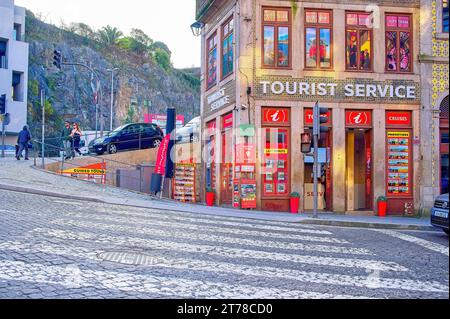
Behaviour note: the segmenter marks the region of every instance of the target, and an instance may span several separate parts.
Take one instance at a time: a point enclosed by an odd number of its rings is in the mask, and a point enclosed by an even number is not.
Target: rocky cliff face
[[[32,13],[28,12],[26,41],[30,43],[29,92],[29,116],[28,121],[35,136],[40,136],[41,114],[39,91],[45,90],[47,99],[46,108],[48,126],[46,135],[58,135],[63,119],[78,119],[81,123],[83,130],[95,130],[95,106],[92,86],[91,73],[85,68],[77,66],[65,66],[60,70],[53,66],[53,53],[55,49],[61,50],[65,62],[78,62],[89,65],[100,75],[103,96],[100,102],[100,110],[105,130],[109,130],[110,116],[111,74],[107,69],[120,68],[115,74],[114,89],[114,128],[129,122],[143,122],[145,113],[165,113],[167,107],[176,107],[178,114],[184,115],[187,121],[199,114],[200,106],[200,85],[198,69],[179,70],[171,68],[167,70],[160,66],[148,53],[138,54],[124,50],[116,46],[107,46],[87,36],[82,36],[45,23],[36,18]]]

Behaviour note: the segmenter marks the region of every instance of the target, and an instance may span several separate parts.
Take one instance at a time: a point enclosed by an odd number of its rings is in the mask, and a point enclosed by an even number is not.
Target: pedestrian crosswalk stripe
[[[194,240],[241,245],[261,247],[266,247],[289,250],[296,250],[331,253],[362,255],[375,255],[368,250],[360,248],[345,247],[326,245],[307,244],[297,243],[290,243],[279,241],[265,241],[256,239],[240,238],[236,238],[226,234],[216,232],[212,234],[205,234],[200,232],[194,227],[189,228],[187,227],[172,227],[173,230],[177,229],[181,230],[176,235],[161,228],[161,225],[146,225],[145,227],[132,225],[125,226],[122,222],[121,226],[117,225],[106,224],[98,222],[85,222],[70,220],[58,220],[51,223],[60,226],[71,226],[89,228],[108,231],[118,231],[124,233],[137,234],[147,236],[153,236]]]
[[[394,262],[389,262],[373,260],[347,258],[327,257],[284,253],[268,252],[256,250],[222,247],[209,245],[177,243],[164,240],[159,240],[145,239],[133,237],[121,237],[90,233],[60,230],[54,229],[50,230],[46,229],[36,229],[34,232],[44,235],[62,239],[80,241],[86,241],[104,244],[111,243],[128,247],[131,245],[159,250],[168,250],[188,253],[206,254],[216,256],[232,258],[244,258],[261,259],[275,261],[279,261],[335,267],[356,268],[385,271],[408,271],[408,269]]]
[[[374,230],[374,231],[388,235],[402,240],[405,241],[416,244],[427,249],[440,253],[444,255],[449,256],[449,247],[428,241],[423,239],[408,235],[399,232],[388,230]]]
[[[145,265],[148,268],[158,268],[162,267],[170,269],[201,271],[215,273],[228,273],[243,276],[255,276],[265,278],[273,278],[291,280],[306,283],[324,284],[338,286],[358,287],[376,289],[391,289],[409,291],[415,291],[438,292],[448,293],[449,289],[448,285],[433,281],[423,281],[399,278],[383,278],[380,274],[375,278],[370,275],[366,276],[309,272],[279,267],[251,266],[241,264],[210,261],[196,260],[189,258],[168,258],[155,255],[150,262]],[[81,247],[60,246],[56,245],[39,243],[35,245],[26,241],[22,242],[12,242],[0,244],[0,249],[5,250],[11,250],[26,253],[41,253],[54,254],[71,258],[77,257],[83,259],[87,258],[94,262],[98,261],[98,254],[89,249]],[[117,257],[116,262],[120,261]]]
[[[331,235],[332,233],[328,231],[323,230],[319,230],[308,228],[293,227],[289,225],[281,226],[275,226],[258,224],[254,224],[250,222],[245,222],[241,221],[237,222],[233,221],[228,221],[224,220],[219,222],[215,220],[205,218],[191,217],[179,215],[180,216],[172,216],[172,214],[162,214],[159,212],[146,213],[144,214],[128,211],[112,212],[106,209],[103,211],[109,215],[121,215],[128,218],[131,216],[134,217],[138,217],[142,220],[155,219],[162,219],[170,221],[182,221],[186,222],[199,223],[211,225],[219,225],[222,227],[230,226],[228,227],[241,227],[250,228],[258,230],[279,231],[287,232],[292,233],[302,233],[326,235]]]
[[[346,240],[329,237],[323,237],[294,234],[283,234],[275,232],[263,231],[259,231],[255,229],[250,230],[244,229],[224,227],[217,223],[205,225],[202,225],[187,223],[182,220],[178,221],[172,220],[162,221],[156,217],[148,220],[133,218],[135,217],[120,217],[96,215],[89,216],[79,213],[69,213],[64,215],[71,218],[96,219],[107,221],[121,223],[129,223],[133,222],[139,225],[145,225],[150,226],[157,225],[162,227],[166,226],[171,228],[176,227],[180,227],[184,229],[191,229],[196,231],[215,232],[246,236],[254,236],[267,238],[284,239],[288,239],[302,241],[311,241],[327,243],[342,244],[350,244]]]
[[[115,271],[80,269],[76,266],[71,267],[51,266],[40,264],[27,264],[17,261],[0,261],[0,279],[37,283],[41,285],[56,285],[68,288],[83,288],[94,287],[99,290],[104,289],[163,296],[207,299],[211,298],[224,299],[348,299],[369,299],[369,297],[301,291],[240,284],[216,283],[203,280],[197,280],[138,274],[127,274]]]

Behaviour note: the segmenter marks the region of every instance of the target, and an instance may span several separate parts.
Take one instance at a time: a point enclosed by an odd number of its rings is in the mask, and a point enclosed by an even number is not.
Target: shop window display
[[[412,72],[412,33],[411,16],[403,15],[386,15],[386,70],[389,72]]]
[[[263,8],[263,15],[264,19],[263,24],[263,63],[264,67],[285,68],[290,67],[290,28],[291,30],[290,22],[290,9],[271,9]]]
[[[217,34],[214,34],[208,41],[208,60],[207,71],[208,69],[207,84],[208,88],[209,88],[215,84],[216,84],[217,78]]]
[[[346,17],[346,67],[348,70],[363,71],[371,71],[373,62],[372,37],[372,29],[370,25],[370,15],[361,13],[347,13]]]
[[[311,11],[306,11],[305,26],[306,26],[305,30],[306,38],[305,36],[306,68],[313,68],[328,69],[332,67],[332,12],[330,11],[323,12]]]

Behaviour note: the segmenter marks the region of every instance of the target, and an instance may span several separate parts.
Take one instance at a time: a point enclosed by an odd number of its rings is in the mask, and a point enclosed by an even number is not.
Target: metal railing
[[[104,186],[114,186],[125,189],[147,194],[151,196],[157,195],[150,192],[151,174],[155,165],[145,164],[136,165],[96,155],[86,154],[79,157],[75,157],[75,159],[90,159],[97,163],[106,164],[106,176]],[[66,159],[66,149],[62,147],[51,144],[45,143],[45,148],[61,155],[53,157],[42,158],[40,153],[42,142],[37,140],[32,140],[32,150],[34,157],[34,166],[46,169],[49,165],[58,163],[59,165],[57,172],[63,175],[62,173],[73,168],[79,168],[80,164]],[[64,174],[66,176],[78,179],[78,174]],[[62,142],[63,138],[55,138],[53,139]],[[145,172],[146,168],[150,171],[148,175]],[[39,158],[43,161],[40,164]],[[107,169],[112,166],[114,169]],[[136,187],[129,187],[130,184]],[[71,150],[74,151],[73,147]]]

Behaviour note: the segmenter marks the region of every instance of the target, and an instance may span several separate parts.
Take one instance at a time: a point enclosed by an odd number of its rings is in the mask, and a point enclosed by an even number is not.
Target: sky
[[[73,22],[82,22],[96,29],[109,25],[117,27],[126,35],[134,28],[142,29],[146,33],[154,40],[165,42],[172,52],[172,62],[176,68],[200,67],[200,38],[193,36],[190,26],[195,20],[195,0],[126,0],[122,1],[114,0],[71,0],[67,1],[55,0],[15,0],[15,5],[22,6],[37,14],[41,13],[45,22],[60,26],[62,20],[66,24]]]

